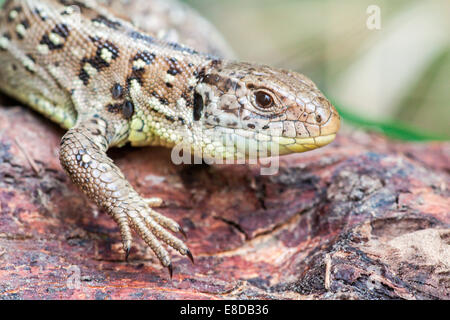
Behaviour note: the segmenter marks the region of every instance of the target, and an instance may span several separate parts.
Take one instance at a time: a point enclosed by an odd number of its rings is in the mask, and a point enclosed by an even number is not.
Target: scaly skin
[[[225,159],[248,158],[307,151],[330,143],[339,129],[339,114],[310,79],[300,74],[259,65],[224,60],[205,53],[201,53],[180,44],[159,39],[154,35],[139,30],[129,22],[115,16],[109,9],[92,1],[48,0],[8,0],[0,13],[0,89],[38,111],[68,130],[61,142],[60,157],[62,165],[74,183],[93,201],[108,212],[119,225],[126,254],[131,249],[133,229],[150,246],[162,264],[172,270],[171,260],[164,244],[191,258],[192,254],[184,243],[170,232],[183,232],[178,223],[154,211],[151,206],[158,203],[159,199],[145,200],[133,189],[120,170],[106,154],[108,147],[125,145],[128,141],[133,145],[183,146],[190,151],[201,152],[206,159]],[[212,40],[205,48],[217,53],[224,44]],[[195,20],[195,13],[189,12],[190,16]],[[144,0],[135,0],[139,5]]]

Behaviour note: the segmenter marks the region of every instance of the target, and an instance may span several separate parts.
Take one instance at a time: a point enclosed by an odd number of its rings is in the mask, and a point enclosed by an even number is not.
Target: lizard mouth
[[[299,138],[277,138],[279,144],[280,150],[280,155],[290,153],[297,153],[304,152],[319,148],[329,144],[335,139],[336,134],[331,134],[327,135],[315,137]]]
[[[335,138],[337,134],[331,134],[315,137],[288,138],[284,137],[272,137],[272,143],[267,144],[264,149],[268,150],[271,156],[284,155],[294,153],[299,153],[308,151],[316,149],[327,145],[332,142]],[[265,143],[260,141],[259,144],[263,144]]]
[[[314,137],[298,137],[294,138],[270,136],[259,134],[256,136],[249,136],[245,137],[238,129],[232,133],[234,134],[225,133],[222,137],[223,147],[216,150],[215,156],[230,158],[235,158],[236,156],[251,159],[285,155],[287,154],[304,152],[316,149],[324,146],[332,142],[336,138],[336,133]],[[225,142],[229,143],[225,147]]]

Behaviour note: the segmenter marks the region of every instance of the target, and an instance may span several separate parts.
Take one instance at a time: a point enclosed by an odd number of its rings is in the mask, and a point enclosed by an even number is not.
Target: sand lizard
[[[237,62],[217,56],[230,56],[220,39],[208,41],[209,36],[217,35],[212,26],[203,20],[197,28],[200,37],[193,36],[195,49],[180,43],[189,42],[186,35],[176,43],[168,37],[162,37],[149,27],[139,27],[123,14],[117,1],[106,0],[106,5],[90,0],[7,0],[0,12],[0,90],[38,111],[68,130],[62,139],[60,149],[60,163],[71,179],[86,196],[111,215],[119,226],[127,258],[132,242],[132,229],[136,232],[154,252],[162,264],[172,273],[171,260],[166,245],[193,259],[192,254],[183,241],[171,233],[183,232],[179,224],[152,209],[161,199],[143,199],[133,188],[116,165],[106,154],[108,148],[129,143],[136,146],[155,145],[170,147],[182,144],[192,150],[200,150],[205,158],[259,157],[246,148],[254,143],[258,152],[263,149],[273,155],[307,151],[330,143],[339,129],[340,119],[336,110],[309,78],[297,73],[256,64]],[[130,0],[138,8],[145,7],[147,0]],[[190,21],[200,18],[186,8]],[[180,9],[179,4],[172,2],[168,12]],[[150,9],[159,4],[157,0],[148,1]],[[189,29],[187,23],[180,30]]]

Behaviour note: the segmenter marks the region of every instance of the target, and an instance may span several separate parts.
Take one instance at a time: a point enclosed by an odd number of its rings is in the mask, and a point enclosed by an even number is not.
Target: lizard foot
[[[106,210],[118,224],[121,234],[127,260],[132,243],[132,231],[136,232],[154,252],[163,266],[167,267],[172,275],[172,266],[171,259],[166,247],[170,247],[194,261],[191,252],[182,240],[170,232],[185,234],[178,223],[152,209],[151,206],[161,205],[162,200],[157,198],[143,199],[133,188],[120,170],[106,154],[108,145],[107,136],[107,122],[99,118],[94,118],[89,121],[83,122],[68,131],[61,141],[60,158],[61,164],[73,181],[87,197],[94,201],[98,206]]]
[[[125,203],[111,210],[111,215],[118,224],[120,229],[124,249],[126,254],[125,258],[127,261],[129,255],[132,243],[131,229],[135,231],[153,251],[164,267],[168,267],[170,274],[172,266],[170,256],[163,243],[176,250],[181,254],[186,256],[194,263],[193,255],[184,242],[171,233],[170,231],[177,233],[178,232],[185,236],[184,232],[177,222],[159,213],[151,208],[145,199],[141,199],[141,203],[136,204],[135,198],[131,207],[124,208]]]

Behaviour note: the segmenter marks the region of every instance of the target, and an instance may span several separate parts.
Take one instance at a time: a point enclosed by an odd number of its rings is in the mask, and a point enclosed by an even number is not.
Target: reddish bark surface
[[[379,135],[343,130],[333,144],[313,152],[282,157],[278,175],[261,176],[258,166],[237,165],[219,166],[191,165],[175,166],[170,160],[170,151],[162,148],[122,148],[109,152],[132,183],[143,196],[160,196],[167,204],[159,211],[179,222],[187,233],[187,243],[195,257],[195,264],[173,252],[174,275],[173,280],[137,236],[129,260],[125,262],[117,226],[107,214],[96,211],[68,180],[58,161],[58,147],[63,130],[24,107],[0,107],[0,299],[251,299],[257,298],[270,299],[450,299],[450,143],[413,144],[393,142]]]

